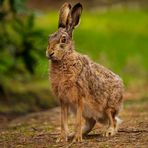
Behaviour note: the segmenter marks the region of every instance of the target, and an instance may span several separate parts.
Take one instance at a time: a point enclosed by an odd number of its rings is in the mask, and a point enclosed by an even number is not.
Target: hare
[[[119,123],[117,116],[119,112],[122,105],[123,99],[123,83],[119,76],[115,74],[106,68],[90,60],[87,56],[79,54],[75,49],[72,37],[73,30],[79,23],[80,18],[82,11],[82,5],[79,3],[72,7],[70,3],[64,3],[61,8],[60,11],[58,29],[55,33],[49,36],[48,42],[48,46],[46,52],[47,58],[51,60],[50,71],[50,76],[52,88],[55,95],[58,99],[60,103],[61,107],[61,134],[59,140],[62,141],[68,141],[68,127],[67,123],[68,117],[68,108],[72,109],[76,116],[75,121],[76,119],[75,128],[75,132],[73,140],[78,142],[82,141],[82,136],[87,134],[91,131],[94,126],[96,122],[101,122],[105,124],[107,123],[108,127],[104,133],[105,136],[112,136],[117,132],[117,128]],[[85,124],[82,128],[82,117],[85,121]]]

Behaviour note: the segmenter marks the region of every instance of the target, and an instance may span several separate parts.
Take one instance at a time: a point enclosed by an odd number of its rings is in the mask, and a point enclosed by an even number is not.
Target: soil
[[[119,132],[115,136],[109,137],[103,137],[101,134],[105,127],[98,123],[87,137],[85,137],[81,143],[73,143],[70,141],[66,143],[61,143],[63,142],[56,143],[56,140],[60,133],[60,108],[58,107],[42,112],[34,113],[27,115],[19,117],[9,121],[10,120],[5,119],[5,116],[0,116],[1,125],[0,128],[0,148],[33,148],[41,148],[60,147],[67,148],[65,147],[78,148],[76,147],[85,148],[91,148],[89,147],[96,148],[148,148],[148,103],[146,98],[145,101],[137,101],[137,103],[131,103],[133,100],[131,102],[127,102],[123,110],[120,115],[123,121],[119,128]],[[70,116],[69,126],[71,130],[73,126],[74,117]]]

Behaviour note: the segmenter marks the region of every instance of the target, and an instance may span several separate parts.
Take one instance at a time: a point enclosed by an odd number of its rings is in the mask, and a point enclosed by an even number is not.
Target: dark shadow
[[[85,139],[91,139],[98,138],[102,138],[102,135],[100,134],[87,134],[89,135],[85,135],[84,138]]]

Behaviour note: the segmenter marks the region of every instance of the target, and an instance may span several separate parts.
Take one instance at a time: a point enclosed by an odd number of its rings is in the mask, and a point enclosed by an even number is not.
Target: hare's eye
[[[62,36],[61,41],[61,43],[66,43],[66,36]]]

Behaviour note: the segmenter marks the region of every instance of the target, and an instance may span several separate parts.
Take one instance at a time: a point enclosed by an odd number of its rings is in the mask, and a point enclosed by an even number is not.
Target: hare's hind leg
[[[107,129],[103,135],[106,136],[106,137],[115,135],[117,131],[117,125],[118,125],[115,115],[116,115],[116,111],[110,108],[109,107],[106,111],[106,114],[108,118],[109,124],[108,128]]]
[[[94,126],[96,122],[97,121],[92,118],[85,118],[85,124],[82,129],[82,133],[84,136],[88,134],[92,129]]]

